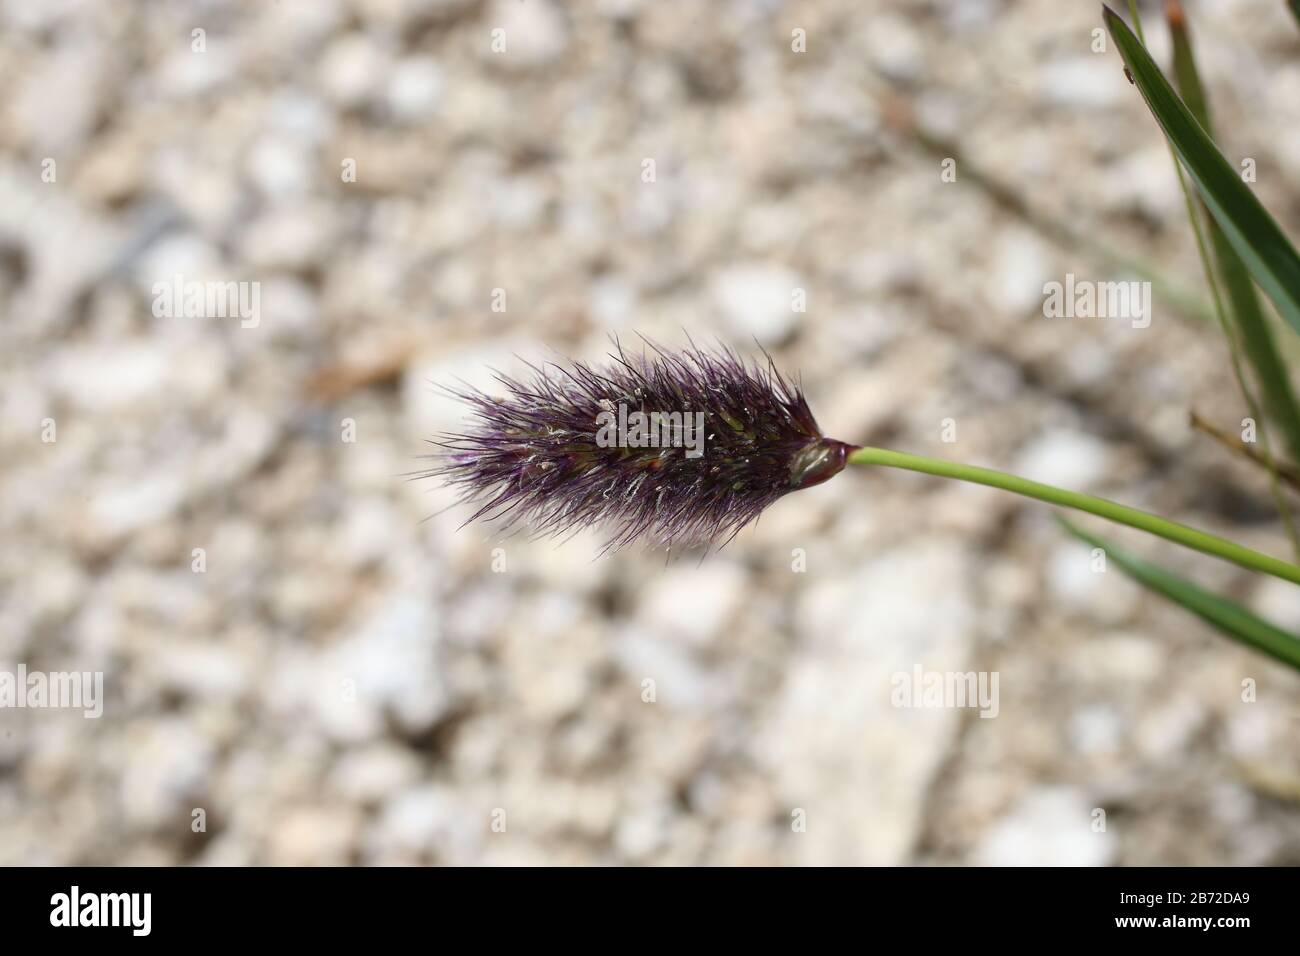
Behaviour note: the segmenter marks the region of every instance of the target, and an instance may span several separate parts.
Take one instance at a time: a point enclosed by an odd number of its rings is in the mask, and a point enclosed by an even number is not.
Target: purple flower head
[[[652,345],[650,354],[630,355],[616,341],[610,364],[599,370],[581,362],[547,363],[524,382],[496,373],[506,395],[496,398],[470,387],[446,390],[469,406],[472,415],[463,433],[438,435],[432,468],[422,474],[442,479],[478,508],[467,521],[501,519],[504,530],[522,526],[542,535],[559,535],[600,523],[613,529],[608,549],[646,538],[655,546],[724,544],[782,495],[826,481],[842,469],[853,446],[823,437],[799,387],[782,376],[765,353],[766,363],[748,364],[727,348],[706,351],[694,346],[676,355]]]

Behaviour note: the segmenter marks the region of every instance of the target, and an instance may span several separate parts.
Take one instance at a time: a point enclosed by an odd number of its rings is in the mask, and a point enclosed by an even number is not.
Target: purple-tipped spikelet
[[[541,535],[560,534],[598,524],[610,525],[613,533],[606,548],[616,548],[645,537],[656,546],[722,545],[782,495],[823,482],[842,470],[853,446],[823,437],[799,386],[782,377],[770,360],[750,366],[725,347],[712,352],[695,347],[676,355],[651,346],[652,354],[628,355],[616,341],[610,364],[598,370],[579,362],[533,367],[531,380],[521,381],[496,373],[507,394],[499,399],[469,387],[445,390],[469,405],[473,415],[464,433],[439,435],[432,443],[442,448],[424,476],[439,477],[479,507],[469,519],[503,519],[503,530],[524,526]]]

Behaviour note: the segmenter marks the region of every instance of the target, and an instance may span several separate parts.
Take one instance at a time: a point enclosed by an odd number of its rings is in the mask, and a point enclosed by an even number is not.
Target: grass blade
[[[1275,221],[1219,151],[1174,90],[1133,32],[1113,10],[1103,5],[1105,23],[1134,82],[1192,180],[1210,212],[1261,288],[1267,293],[1286,322],[1300,335],[1300,256]]]
[[[1080,540],[1104,551],[1109,562],[1117,566],[1137,582],[1188,610],[1231,638],[1300,670],[1300,638],[1279,628],[1238,604],[1214,594],[1186,579],[1132,554],[1058,516],[1058,520],[1069,533]]]
[[[1285,366],[1279,355],[1267,320],[1247,268],[1213,217],[1205,217],[1218,270],[1247,359],[1254,370],[1262,392],[1264,407],[1284,433],[1289,454],[1293,461],[1300,461],[1300,409]],[[1214,137],[1206,98],[1196,65],[1185,15],[1178,0],[1171,0],[1166,8],[1173,46],[1173,72],[1184,103],[1208,136]]]

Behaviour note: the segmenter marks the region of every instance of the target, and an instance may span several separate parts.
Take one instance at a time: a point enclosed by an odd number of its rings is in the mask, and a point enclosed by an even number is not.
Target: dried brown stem
[[[1269,462],[1262,452],[1201,417],[1194,409],[1190,414],[1190,423],[1193,428],[1205,434],[1235,454],[1267,470],[1271,469]],[[1280,480],[1296,491],[1300,491],[1300,471],[1290,464],[1274,459],[1272,466]]]

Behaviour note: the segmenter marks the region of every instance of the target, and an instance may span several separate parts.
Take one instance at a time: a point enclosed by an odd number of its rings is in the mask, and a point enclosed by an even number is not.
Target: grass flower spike
[[[657,547],[724,544],[782,495],[826,481],[843,468],[852,446],[823,437],[799,386],[784,378],[771,363],[747,363],[725,348],[670,353],[652,346],[650,353],[630,354],[616,343],[608,365],[599,369],[580,362],[549,363],[524,382],[496,373],[506,393],[498,398],[471,388],[447,389],[471,408],[472,419],[463,433],[438,436],[433,443],[441,448],[426,475],[442,478],[478,507],[470,519],[502,519],[504,530],[519,526],[543,535],[560,534],[599,524],[612,528],[611,549],[644,539]]]

